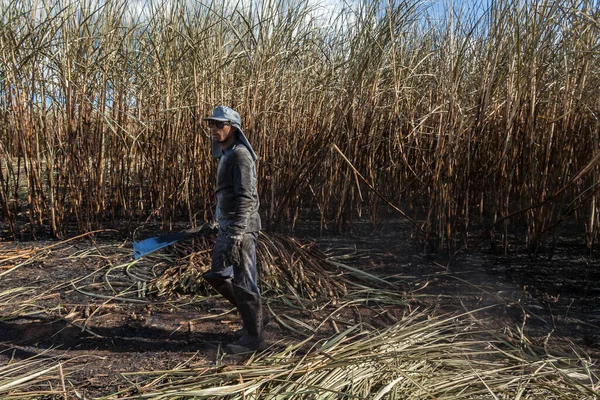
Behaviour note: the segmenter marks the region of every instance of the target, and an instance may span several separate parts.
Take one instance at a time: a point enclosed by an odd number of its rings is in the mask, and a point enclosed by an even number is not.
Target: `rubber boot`
[[[266,346],[264,339],[263,320],[263,313],[260,295],[249,291],[237,285],[233,285],[233,289],[238,309],[247,333],[240,338],[239,340],[232,344],[228,344],[225,348],[225,352],[229,354],[238,354],[264,350]]]
[[[246,328],[242,327],[242,328],[235,331],[234,334],[235,338],[238,339],[247,334],[247,332]],[[263,315],[262,319],[263,325],[263,330],[266,325],[270,322],[270,318],[267,312],[266,313],[263,307]]]
[[[233,286],[233,278],[226,278],[219,275],[211,271],[209,271],[202,275],[205,280],[219,293],[233,305],[237,307]]]
[[[233,305],[237,307],[233,289],[233,278],[224,278],[221,276],[210,271],[203,274],[203,277],[210,285]],[[246,328],[242,328],[235,331],[234,334],[235,338],[238,339],[247,334]],[[267,325],[270,321],[268,313],[263,313],[263,327]]]

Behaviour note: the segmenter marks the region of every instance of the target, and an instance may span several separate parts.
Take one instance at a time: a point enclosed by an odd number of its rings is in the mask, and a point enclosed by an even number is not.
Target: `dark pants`
[[[228,224],[220,221],[220,226],[213,254],[211,269],[213,273],[225,279],[233,277],[233,283],[251,292],[260,294],[257,284],[256,253],[256,248],[258,236],[258,232],[245,233],[242,238],[241,249],[242,254],[241,259],[241,265],[235,267],[226,265],[224,258],[224,254],[227,242],[225,233]]]

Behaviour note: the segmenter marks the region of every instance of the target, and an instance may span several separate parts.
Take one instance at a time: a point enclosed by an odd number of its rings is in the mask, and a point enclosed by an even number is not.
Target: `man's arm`
[[[233,168],[233,189],[235,201],[235,214],[232,222],[228,229],[231,236],[241,236],[246,230],[248,226],[251,214],[254,212],[255,202],[254,194],[256,190],[256,178],[254,170],[254,162],[248,153],[243,151],[234,151],[232,155],[234,157]]]

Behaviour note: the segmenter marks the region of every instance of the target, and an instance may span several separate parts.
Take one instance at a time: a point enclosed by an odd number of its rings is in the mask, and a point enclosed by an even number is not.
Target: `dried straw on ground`
[[[276,234],[261,232],[258,239],[257,254],[258,273],[263,292],[266,296],[285,295],[310,301],[325,298],[338,298],[346,295],[349,282],[343,274],[339,264],[334,263],[313,243],[302,243],[294,238]],[[166,264],[153,270],[156,275],[149,283],[149,291],[158,295],[170,296],[175,292],[182,294],[203,294],[211,291],[201,275],[210,269],[212,250],[214,246],[215,237],[204,237],[176,244],[166,257],[170,258],[175,265]]]
[[[598,399],[600,387],[597,365],[581,351],[558,355],[541,347],[532,346],[526,337],[507,337],[499,330],[486,329],[484,321],[477,320],[478,312],[447,316],[435,316],[425,310],[408,313],[389,326],[377,330],[366,322],[346,321],[339,333],[324,338],[319,328],[340,318],[340,310],[361,305],[371,307],[375,304],[395,308],[406,307],[405,298],[397,292],[365,287],[357,288],[349,285],[347,294],[335,307],[329,300],[304,303],[325,314],[321,320],[307,321],[306,339],[294,341],[292,336],[285,341],[272,343],[267,350],[248,359],[218,358],[210,363],[196,362],[192,358],[171,370],[130,371],[115,375],[121,389],[118,393],[104,393],[99,399],[129,398],[177,399],[192,398],[223,399],[384,399],[522,399],[547,400]],[[136,268],[141,262],[131,260],[131,249],[114,244],[110,246],[90,246],[76,251],[72,248],[54,248],[50,254],[45,251],[30,253],[31,258],[52,256],[59,260],[91,261],[96,264],[90,271],[64,282],[55,280],[52,288],[27,287],[0,290],[0,308],[11,310],[5,318],[14,318],[33,312],[49,315],[64,307],[60,299],[68,292],[86,295],[78,298],[85,304],[96,302],[100,308],[110,301],[151,303],[137,296],[135,278],[118,288],[114,277],[125,280],[127,274],[149,278],[148,269]],[[21,359],[17,357],[0,366],[0,397],[4,399],[82,398],[81,389],[86,384],[78,379],[77,370],[86,368],[84,359],[44,357],[43,353],[36,357]],[[161,254],[148,257],[147,263],[178,260],[175,254]],[[286,239],[271,239],[271,246],[290,248]],[[4,277],[3,283],[25,266],[18,264]],[[49,295],[56,297],[57,303],[46,303]],[[17,351],[9,346],[4,355]],[[177,309],[175,301],[169,305]],[[282,309],[282,319],[287,311]]]
[[[400,399],[409,400],[436,399],[440,400],[473,399],[597,400],[600,390],[600,382],[597,369],[588,358],[574,356],[556,356],[545,353],[542,349],[516,345],[502,337],[496,331],[486,330],[475,320],[476,313],[454,316],[427,318],[424,313],[414,312],[389,328],[377,331],[369,331],[358,325],[322,341],[311,343],[311,337],[300,343],[277,343],[262,353],[245,360],[244,364],[231,364],[233,360],[226,358],[217,360],[217,367],[187,362],[172,370],[127,372],[124,376],[130,383],[114,394],[108,393],[98,399],[234,399],[303,399]],[[67,389],[63,392],[60,382],[66,379],[58,371],[59,361],[27,359],[0,369],[6,373],[0,381],[0,395],[7,399],[31,399],[43,393],[56,396],[76,394],[67,374]],[[68,372],[85,367],[74,360],[64,360],[65,367]],[[27,390],[27,384],[47,389],[41,392]],[[305,350],[307,342],[312,346],[309,352]]]
[[[201,373],[192,365],[171,372],[160,379],[150,378],[147,385],[140,385],[144,390],[140,398],[176,398],[273,399],[404,399],[408,400],[435,399],[443,400],[466,399],[592,399],[597,398],[600,388],[598,373],[585,358],[556,357],[531,349],[520,349],[492,331],[485,331],[474,319],[475,313],[449,317],[425,318],[422,313],[416,312],[394,325],[380,331],[367,331],[356,325],[337,335],[313,345],[310,352],[298,351],[300,344],[277,344],[263,353],[251,358],[243,365],[233,365],[223,368],[203,369]]]

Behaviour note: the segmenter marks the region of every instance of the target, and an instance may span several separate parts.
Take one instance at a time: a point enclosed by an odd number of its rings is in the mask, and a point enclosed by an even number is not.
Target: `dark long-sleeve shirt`
[[[226,229],[230,235],[239,235],[250,232],[257,232],[262,228],[259,213],[259,202],[257,190],[257,181],[255,164],[249,150],[239,141],[223,152],[218,165],[216,190],[217,202],[217,218],[222,229]]]

